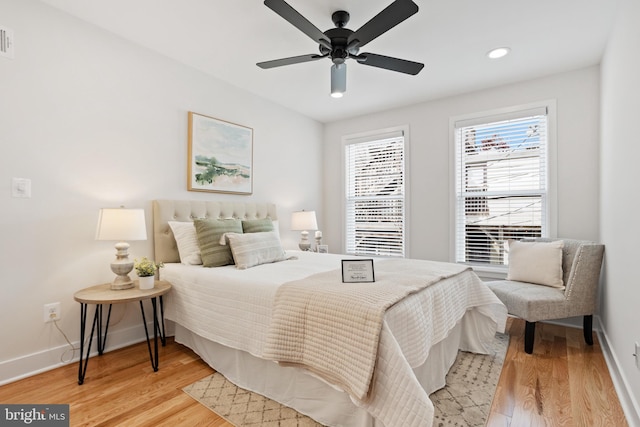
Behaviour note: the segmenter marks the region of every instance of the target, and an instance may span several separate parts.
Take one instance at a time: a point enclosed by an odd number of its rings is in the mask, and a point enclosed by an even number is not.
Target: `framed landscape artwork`
[[[188,120],[188,191],[216,192],[238,194],[252,194],[252,180],[253,129],[243,126],[192,112],[188,112]]]

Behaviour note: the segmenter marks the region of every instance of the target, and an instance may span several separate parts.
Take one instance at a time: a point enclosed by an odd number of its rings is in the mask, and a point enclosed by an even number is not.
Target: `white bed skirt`
[[[302,369],[294,367],[283,367],[272,361],[261,359],[243,351],[230,348],[203,338],[178,324],[175,324],[175,341],[190,348],[214,369],[238,386],[256,392],[302,413],[327,426],[354,427],[384,427],[383,423],[373,418],[365,409],[356,406],[345,392],[340,391]],[[447,338],[433,346],[425,363],[413,369],[420,383],[429,395],[444,386],[446,374],[454,362],[459,348],[482,350],[484,346],[473,338],[474,334],[469,332],[474,328],[476,311],[471,309],[465,316],[450,332]]]

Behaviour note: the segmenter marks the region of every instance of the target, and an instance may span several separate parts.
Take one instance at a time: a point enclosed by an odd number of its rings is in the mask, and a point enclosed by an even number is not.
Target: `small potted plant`
[[[151,289],[154,287],[154,283],[155,275],[159,268],[164,267],[163,263],[156,263],[144,256],[141,260],[135,259],[134,262],[134,267],[139,278],[139,289]]]

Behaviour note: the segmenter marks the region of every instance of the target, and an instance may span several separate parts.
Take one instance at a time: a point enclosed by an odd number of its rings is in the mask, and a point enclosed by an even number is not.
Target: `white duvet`
[[[503,331],[506,319],[506,308],[472,271],[468,271],[452,278],[444,280],[406,298],[389,309],[386,314],[382,329],[371,398],[367,402],[355,401],[388,427],[399,426],[431,426],[433,417],[433,405],[411,369],[424,363],[432,346],[445,338],[468,310],[475,310],[479,316],[472,317],[476,322],[471,329],[467,327],[461,345],[462,350],[484,353],[497,331]],[[161,271],[161,278],[172,283],[174,289],[167,296],[165,317],[208,339],[232,348],[245,351],[257,357],[262,357],[271,317],[273,302],[279,285],[317,273],[339,269],[341,259],[350,257],[332,254],[320,254],[291,251],[298,259],[263,265],[241,271],[232,266],[209,268],[168,263]]]

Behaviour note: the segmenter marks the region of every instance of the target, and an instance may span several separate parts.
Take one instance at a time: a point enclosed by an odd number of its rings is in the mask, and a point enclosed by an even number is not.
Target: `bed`
[[[155,260],[166,264],[161,271],[162,278],[173,284],[172,292],[167,296],[165,318],[174,325],[176,341],[191,348],[208,364],[238,386],[259,393],[294,409],[327,426],[363,427],[430,426],[433,418],[433,406],[428,396],[445,385],[445,377],[459,350],[486,353],[496,332],[504,330],[507,312],[505,307],[472,271],[450,264],[416,260],[393,260],[375,259],[376,283],[394,279],[392,270],[408,271],[429,268],[450,273],[403,297],[389,306],[383,313],[376,342],[372,370],[363,395],[334,378],[301,363],[290,363],[273,356],[274,326],[280,318],[283,290],[293,284],[304,284],[313,278],[338,278],[341,259],[355,257],[287,250],[283,261],[257,265],[242,270],[233,265],[212,268],[182,263],[170,222],[193,222],[196,218],[257,220],[270,219],[278,232],[277,213],[275,204],[201,201],[155,200],[153,204]],[[343,369],[359,368],[358,358],[344,357],[342,361],[329,359],[332,363],[344,361]]]

